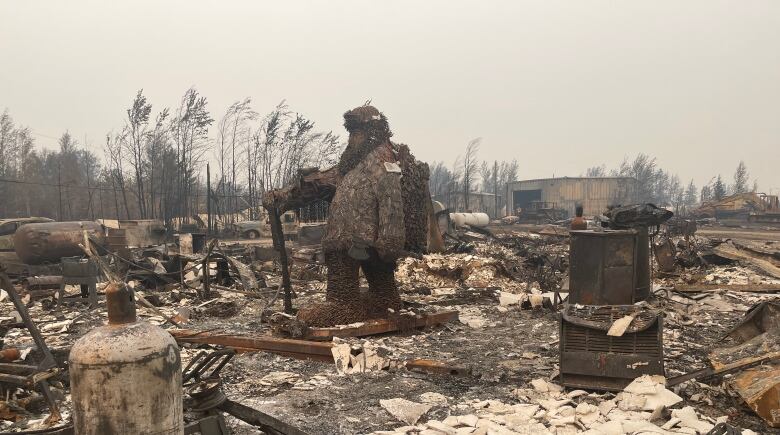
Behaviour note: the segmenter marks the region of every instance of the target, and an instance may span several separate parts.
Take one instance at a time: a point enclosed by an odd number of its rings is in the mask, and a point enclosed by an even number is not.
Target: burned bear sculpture
[[[428,168],[426,164],[416,161],[405,145],[395,145],[390,140],[391,134],[386,117],[374,107],[365,105],[344,113],[345,127],[349,133],[349,142],[337,166],[340,178],[330,205],[327,228],[322,243],[328,272],[326,302],[299,310],[298,319],[310,326],[332,326],[388,316],[389,309],[398,311],[402,306],[394,276],[397,259],[404,254],[424,252],[426,246],[430,200],[427,184]],[[369,283],[368,294],[361,294],[359,282],[360,269]]]

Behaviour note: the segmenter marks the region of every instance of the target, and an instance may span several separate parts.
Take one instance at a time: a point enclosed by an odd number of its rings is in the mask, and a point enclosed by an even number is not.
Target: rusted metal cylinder
[[[33,265],[59,262],[62,257],[76,256],[83,255],[83,250],[78,246],[84,242],[83,231],[85,230],[101,244],[105,244],[105,234],[104,227],[97,222],[85,221],[75,221],[73,222],[56,222],[29,224],[25,225],[18,229],[14,235],[14,248],[19,258],[26,264]]]
[[[21,352],[16,348],[7,348],[0,351],[0,362],[12,362],[20,358]]]
[[[78,435],[133,435],[137,434],[184,435],[181,365],[179,349],[174,339],[164,330],[145,322],[136,321],[133,294],[122,284],[112,284],[106,289],[109,320],[109,324],[92,330],[77,341],[72,348],[69,357],[69,365],[73,410],[74,432]]]
[[[132,294],[124,283],[121,284],[111,283],[104,289],[108,313],[108,320],[110,325],[117,325],[133,323],[137,321],[136,308]]]

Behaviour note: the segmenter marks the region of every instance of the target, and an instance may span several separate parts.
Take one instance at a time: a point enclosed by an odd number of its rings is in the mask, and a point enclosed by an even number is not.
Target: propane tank
[[[18,256],[25,264],[34,265],[52,262],[59,262],[62,257],[77,256],[83,255],[83,251],[78,245],[84,243],[83,233],[84,229],[101,244],[105,243],[104,227],[97,222],[85,221],[75,221],[73,222],[57,222],[37,223],[24,225],[16,231],[13,238],[14,248]]]
[[[133,293],[123,284],[111,283],[105,290],[108,312],[108,325],[94,329],[82,337],[73,345],[69,357],[69,363],[74,429],[76,435],[135,435],[139,434],[162,435],[184,435],[181,363],[179,350],[174,339],[164,330],[148,323],[137,321]]]
[[[489,223],[490,220],[488,215],[485,213],[450,213],[450,219],[454,222],[457,227],[465,227],[466,225],[474,227],[486,227]]]

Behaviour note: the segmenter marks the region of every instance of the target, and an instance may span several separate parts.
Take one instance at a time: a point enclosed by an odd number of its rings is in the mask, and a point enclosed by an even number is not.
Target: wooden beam
[[[677,284],[674,286],[674,290],[682,293],[712,292],[719,290],[742,292],[755,292],[759,293],[764,292],[775,292],[780,291],[780,284],[760,283],[754,284]]]
[[[335,337],[343,338],[350,337],[360,337],[395,332],[403,328],[416,329],[434,326],[449,322],[456,321],[458,317],[458,311],[446,311],[437,313],[417,316],[413,319],[406,318],[398,319],[383,319],[368,321],[358,326],[352,327],[314,328],[309,328],[305,336],[307,340],[331,340]]]
[[[755,256],[748,251],[741,250],[731,245],[724,243],[714,248],[713,251],[716,255],[736,261],[742,261],[754,266],[763,272],[775,278],[780,278],[780,267],[778,267],[769,261]]]
[[[187,330],[169,330],[168,332],[180,343],[193,343],[219,345],[235,349],[240,352],[263,351],[294,357],[300,359],[311,359],[332,362],[333,358],[331,351],[332,344],[315,341],[297,340],[276,338],[267,336],[251,337]]]

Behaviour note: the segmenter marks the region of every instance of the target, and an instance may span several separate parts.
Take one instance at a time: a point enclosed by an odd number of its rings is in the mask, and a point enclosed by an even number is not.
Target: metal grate
[[[662,355],[658,338],[658,321],[646,330],[635,333],[627,333],[620,337],[610,337],[604,331],[587,328],[563,322],[564,344],[564,352],[574,352],[579,351],[586,352],[609,353],[628,355],[634,355],[638,354],[656,357]]]

